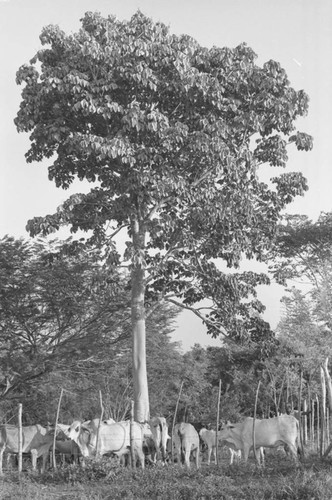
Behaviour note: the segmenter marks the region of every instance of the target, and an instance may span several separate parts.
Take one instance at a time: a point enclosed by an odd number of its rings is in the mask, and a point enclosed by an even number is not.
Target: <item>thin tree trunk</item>
[[[145,294],[145,264],[144,260],[145,238],[145,233],[144,228],[140,227],[137,220],[133,220],[132,225],[132,230],[134,250],[133,265],[131,277],[131,285],[132,289],[131,300],[132,341],[133,378],[134,394],[134,420],[138,422],[145,422],[149,421],[150,415],[146,360],[146,339],[145,316],[145,308],[144,304]]]
[[[328,401],[330,412],[332,412],[332,383],[330,374],[328,368],[328,358],[326,358],[324,363],[322,366],[324,372],[326,383],[327,393],[328,397]]]

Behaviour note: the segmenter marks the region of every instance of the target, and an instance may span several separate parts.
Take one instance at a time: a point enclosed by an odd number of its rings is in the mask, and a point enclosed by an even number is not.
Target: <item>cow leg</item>
[[[182,462],[182,452],[181,447],[175,447],[175,454],[174,458],[176,458],[179,465],[180,464],[181,466]]]
[[[297,450],[296,446],[292,443],[291,442],[287,442],[286,444],[288,452],[290,452],[292,458],[293,458],[296,462],[298,458],[297,455]],[[286,446],[285,449],[286,451]]]
[[[49,457],[49,453],[48,451],[42,455],[42,472],[45,472],[47,463]]]
[[[250,447],[246,445],[245,445],[243,449],[243,456],[244,462],[247,462],[249,454]]]
[[[199,448],[197,448],[196,451],[196,466],[198,470],[199,467]]]
[[[37,451],[36,449],[32,449],[31,452],[32,467],[34,471],[37,469]]]
[[[207,464],[210,465],[211,454],[212,452],[212,448],[208,447],[208,453]]]
[[[255,457],[258,464],[263,466],[265,465],[263,457],[262,458],[261,448],[255,448]]]
[[[141,464],[142,469],[146,468],[145,467],[145,456],[142,449],[138,447],[136,451]]]
[[[184,456],[185,464],[187,468],[190,468],[190,450],[184,450]]]
[[[167,460],[167,453],[166,446],[162,445],[161,450],[162,460],[165,464]]]
[[[0,449],[0,475],[4,474],[3,473],[2,465],[3,461],[3,455],[5,448],[5,446],[2,446]]]

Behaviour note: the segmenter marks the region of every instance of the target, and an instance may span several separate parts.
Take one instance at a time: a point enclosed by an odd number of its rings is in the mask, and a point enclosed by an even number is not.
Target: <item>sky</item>
[[[287,211],[307,215],[315,221],[320,213],[332,211],[332,184],[331,152],[332,132],[332,0],[115,0],[0,0],[0,228],[0,238],[7,234],[17,237],[28,237],[25,228],[28,219],[52,213],[72,192],[82,192],[82,185],[76,181],[69,192],[58,189],[47,178],[47,162],[27,164],[24,155],[29,146],[28,134],[18,134],[13,122],[19,108],[21,88],[15,84],[15,75],[20,65],[28,63],[40,47],[39,36],[44,25],[56,24],[67,33],[78,31],[80,20],[86,11],[99,11],[103,16],[114,15],[122,20],[128,20],[138,9],[155,21],[160,21],[169,26],[174,34],[188,34],[204,46],[235,47],[244,41],[256,52],[258,66],[271,59],[279,62],[286,71],[292,86],[297,90],[304,89],[310,99],[308,116],[297,121],[297,129],[314,136],[314,147],[312,152],[292,152],[289,157],[287,171],[302,171],[308,181],[309,190],[303,198],[298,198]],[[184,351],[197,342],[203,345],[220,345],[220,340],[214,341],[207,336],[199,320],[188,312],[180,315],[173,340],[181,341]],[[282,288],[275,286],[261,288],[260,297],[266,305],[265,319],[275,328],[280,317]],[[251,265],[254,270],[262,268]]]

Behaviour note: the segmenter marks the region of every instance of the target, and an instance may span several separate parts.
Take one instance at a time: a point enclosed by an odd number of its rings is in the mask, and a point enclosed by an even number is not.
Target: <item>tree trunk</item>
[[[133,371],[134,401],[134,420],[140,422],[145,422],[149,420],[150,416],[146,361],[146,339],[145,316],[145,308],[144,304],[145,294],[145,264],[144,259],[145,237],[145,231],[135,219],[132,223],[132,232],[134,251],[133,264],[131,278],[131,308],[132,330],[132,349]]]
[[[328,368],[328,358],[326,358],[324,363],[322,366],[324,372],[326,383],[327,393],[328,397],[328,401],[330,412],[332,412],[332,383],[330,374]]]

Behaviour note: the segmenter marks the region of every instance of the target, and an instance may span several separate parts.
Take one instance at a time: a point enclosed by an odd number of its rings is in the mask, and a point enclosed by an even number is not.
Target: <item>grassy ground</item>
[[[252,460],[247,464],[240,463],[230,466],[224,459],[219,466],[203,464],[198,472],[193,465],[190,471],[178,466],[147,467],[145,471],[120,468],[105,460],[88,464],[85,470],[77,466],[69,466],[40,475],[25,471],[19,478],[17,472],[7,472],[0,480],[0,500],[50,500],[54,499],[79,500],[209,500],[332,500],[332,459],[322,462],[315,456],[308,457],[300,466],[296,466],[287,458],[277,455],[267,457],[265,468],[260,470]]]

